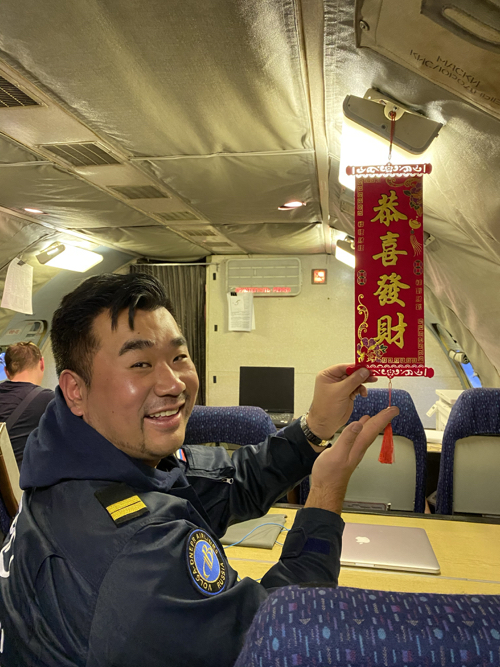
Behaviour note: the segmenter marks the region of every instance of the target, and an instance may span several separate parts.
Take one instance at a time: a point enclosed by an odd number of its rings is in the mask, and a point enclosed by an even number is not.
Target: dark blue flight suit
[[[0,667],[228,667],[234,663],[256,611],[272,587],[308,582],[337,585],[343,519],[331,512],[310,508],[299,511],[292,530],[287,535],[280,561],[267,572],[260,584],[248,578],[238,582],[218,539],[230,524],[263,515],[274,501],[309,473],[316,456],[296,422],[285,428],[281,437],[271,436],[261,445],[242,447],[230,459],[223,448],[185,447],[186,463],[169,456],[154,470],[120,451],[81,419],[69,412],[59,388],[38,429],[29,438],[20,479],[24,492],[21,509],[3,546],[0,561]]]

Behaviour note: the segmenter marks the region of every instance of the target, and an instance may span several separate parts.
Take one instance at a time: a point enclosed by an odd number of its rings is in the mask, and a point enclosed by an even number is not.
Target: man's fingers
[[[370,371],[365,368],[360,368],[354,372],[349,376],[342,380],[347,395],[356,394],[359,389],[360,385],[367,380],[370,376]]]
[[[399,410],[395,405],[382,411],[376,415],[363,421],[365,418],[364,416],[361,421],[363,427],[362,431],[356,439],[355,446],[353,454],[361,460],[364,454],[378,434],[382,432],[392,419],[399,414]]]
[[[363,429],[363,423],[359,422],[353,422],[344,428],[341,434],[333,446],[337,451],[342,450],[345,457],[347,458],[357,438]]]
[[[320,373],[320,377],[322,376],[327,380],[331,382],[339,382],[347,377],[346,371],[350,364],[336,364],[338,365],[331,366],[324,370]]]

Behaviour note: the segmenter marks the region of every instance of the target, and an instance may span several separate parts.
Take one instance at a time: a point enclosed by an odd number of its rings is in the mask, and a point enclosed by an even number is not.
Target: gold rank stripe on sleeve
[[[107,507],[106,508],[114,521],[123,517],[136,512],[142,509],[146,509],[146,506],[143,501],[136,495],[129,498],[113,504]]]
[[[99,489],[94,494],[96,498],[106,511],[117,527],[118,526],[133,519],[149,512],[147,505],[141,498],[134,489],[124,483],[115,483]]]

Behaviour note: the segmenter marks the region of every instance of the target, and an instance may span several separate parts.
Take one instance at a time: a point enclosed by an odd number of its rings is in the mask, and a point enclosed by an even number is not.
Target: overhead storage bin
[[[500,119],[500,7],[489,0],[389,0],[357,0],[355,20],[356,42],[358,47],[367,47],[404,66]]]

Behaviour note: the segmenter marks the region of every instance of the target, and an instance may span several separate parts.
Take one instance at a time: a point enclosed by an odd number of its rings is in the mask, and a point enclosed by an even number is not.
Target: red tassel
[[[378,461],[387,464],[393,464],[394,460],[394,447],[392,426],[390,422],[384,429],[383,439]],[[389,408],[391,405],[392,381],[390,378],[388,384]]]
[[[379,457],[379,463],[392,464],[394,461],[394,450],[393,433],[391,424],[390,423],[385,427],[384,432],[383,439]]]

